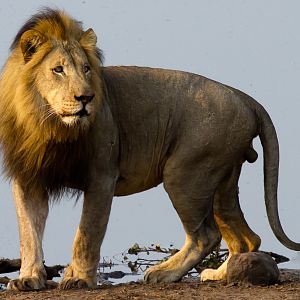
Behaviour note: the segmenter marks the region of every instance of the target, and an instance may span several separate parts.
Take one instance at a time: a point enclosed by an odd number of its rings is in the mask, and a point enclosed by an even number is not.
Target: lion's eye
[[[62,66],[58,66],[54,68],[53,67],[53,72],[61,74],[59,73],[62,73],[64,71]]]
[[[84,72],[87,73],[90,71],[90,66],[86,65],[84,67]]]

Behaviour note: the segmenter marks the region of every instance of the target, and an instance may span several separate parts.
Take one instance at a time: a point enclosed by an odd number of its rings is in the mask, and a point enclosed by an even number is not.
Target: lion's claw
[[[66,278],[59,284],[58,288],[61,289],[65,290],[70,289],[77,289],[90,288],[92,287],[87,280],[82,279],[74,277],[69,277],[71,278]]]
[[[25,278],[11,280],[8,285],[8,290],[23,291],[41,290],[46,288],[46,282],[37,277],[23,277]]]
[[[168,283],[172,282],[176,282],[180,280],[182,276],[179,274],[174,270],[170,270],[158,267],[160,266],[158,265],[159,266],[154,266],[147,269],[144,276],[144,281],[148,283],[153,283],[164,282]]]

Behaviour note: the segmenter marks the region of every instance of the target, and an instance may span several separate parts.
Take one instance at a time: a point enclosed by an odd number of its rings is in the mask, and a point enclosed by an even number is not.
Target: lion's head
[[[39,125],[51,120],[58,124],[62,123],[69,126],[86,126],[93,119],[95,112],[95,107],[98,103],[100,95],[99,68],[101,60],[100,53],[96,46],[97,38],[92,29],[83,32],[81,24],[60,11],[47,9],[31,18],[20,30],[11,47],[12,55],[7,68],[11,69],[10,64],[18,64],[17,70],[19,79],[23,85],[24,93],[29,96],[24,100],[27,112],[29,107],[28,98],[35,99],[31,106],[34,110],[39,109]]]
[[[64,155],[73,155],[73,162],[80,159],[79,155],[88,155],[86,143],[82,141],[89,132],[101,104],[102,94],[102,85],[100,76],[101,58],[101,51],[96,47],[97,38],[92,28],[84,31],[81,23],[73,19],[60,10],[45,9],[28,20],[17,34],[11,46],[11,54],[3,70],[0,82],[0,138],[4,156],[4,167],[9,177],[17,175],[24,178],[27,184],[30,177],[33,181],[43,174],[50,177],[54,175],[55,167]],[[81,139],[80,146],[74,147],[72,143]],[[69,171],[76,172],[70,164]],[[60,181],[52,185],[59,186]],[[59,143],[60,147],[53,147]],[[72,151],[68,152],[72,147]]]

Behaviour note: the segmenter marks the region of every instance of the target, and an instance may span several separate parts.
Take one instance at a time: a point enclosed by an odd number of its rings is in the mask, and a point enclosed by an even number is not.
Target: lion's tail
[[[258,104],[257,113],[260,124],[259,136],[262,144],[263,149],[264,161],[264,178],[265,198],[265,202],[267,213],[268,219],[273,232],[279,241],[288,248],[293,250],[300,251],[300,244],[293,241],[288,238],[283,229],[279,218],[278,209],[277,192],[278,182],[279,160],[279,146],[277,137],[275,129],[270,117],[266,111],[262,106]]]

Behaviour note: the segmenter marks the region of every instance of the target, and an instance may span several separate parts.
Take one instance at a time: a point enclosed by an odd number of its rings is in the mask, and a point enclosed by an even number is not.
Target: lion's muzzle
[[[95,96],[95,94],[90,94],[92,95],[84,95],[76,96],[75,94],[74,98],[78,101],[83,102],[81,103],[86,104],[92,101]]]

